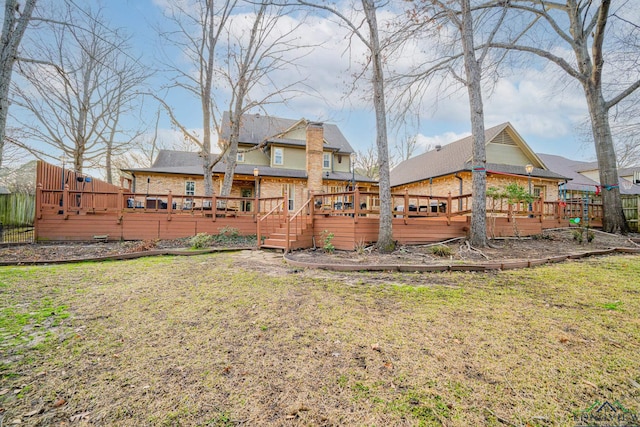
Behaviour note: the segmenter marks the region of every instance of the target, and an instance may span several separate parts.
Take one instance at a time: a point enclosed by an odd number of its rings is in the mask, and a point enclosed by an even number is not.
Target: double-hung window
[[[323,168],[326,169],[330,169],[331,167],[331,153],[323,153]]]
[[[283,148],[279,147],[275,147],[274,149],[273,158],[273,164],[276,165],[283,165],[283,159],[284,155]]]
[[[186,181],[185,186],[185,195],[190,196],[194,196],[195,194],[195,181]]]

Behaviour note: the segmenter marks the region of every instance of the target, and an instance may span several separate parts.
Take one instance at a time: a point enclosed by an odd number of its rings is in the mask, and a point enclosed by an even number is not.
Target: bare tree
[[[33,35],[29,45],[29,56],[42,59],[35,61],[19,62],[20,84],[13,85],[14,103],[21,114],[12,116],[22,127],[22,132],[31,140],[40,142],[60,150],[65,157],[71,158],[74,169],[81,172],[86,165],[94,165],[106,155],[108,159],[117,147],[130,141],[133,137],[124,133],[119,123],[120,115],[132,110],[135,99],[135,88],[140,85],[146,76],[135,59],[126,56],[127,40],[119,32],[108,29],[102,21],[100,13],[92,15],[88,12],[87,28],[79,28],[75,26],[53,26],[50,31],[41,31]],[[37,157],[42,157],[41,148],[31,145],[23,146]],[[67,22],[77,21],[72,9],[68,8]]]
[[[405,32],[420,34],[422,38],[435,33],[436,37],[444,31],[451,40],[441,46],[443,55],[406,75],[410,87],[419,86],[416,90],[411,92],[410,101],[414,100],[414,94],[426,89],[430,80],[439,73],[446,72],[465,87],[468,93],[473,141],[472,158],[472,192],[473,196],[471,220],[470,241],[474,246],[483,247],[487,245],[486,228],[486,149],[482,87],[483,64],[489,55],[489,44],[496,35],[505,18],[508,8],[501,7],[497,16],[487,17],[487,7],[493,3],[475,4],[473,8],[470,0],[455,0],[449,1],[433,0],[424,7],[412,10],[412,15],[417,24],[417,28],[408,27]],[[488,27],[484,47],[478,48],[475,41],[479,31],[474,31],[474,26],[477,21],[483,21],[483,29]],[[464,78],[456,68],[456,65],[462,59],[464,67]],[[453,28],[452,36],[447,33],[449,23]]]
[[[365,176],[372,179],[379,179],[379,167],[377,157],[377,151],[375,146],[369,146],[365,151],[358,150],[357,154],[356,159],[355,169],[358,174]]]
[[[261,108],[270,103],[285,101],[299,81],[280,82],[275,80],[272,74],[294,63],[304,55],[304,50],[307,46],[300,45],[295,35],[301,23],[286,29],[280,17],[284,16],[284,8],[264,2],[254,5],[255,11],[252,17],[253,21],[251,28],[234,35],[233,29],[241,28],[232,18],[226,32],[228,39],[225,49],[221,49],[217,73],[225,83],[230,92],[228,105],[230,134],[228,140],[219,140],[220,150],[226,154],[226,166],[221,195],[226,196],[230,194],[237,160],[239,136],[242,116],[253,108]]]
[[[196,0],[188,2],[173,0],[166,12],[166,17],[175,27],[167,31],[163,25],[159,33],[170,45],[178,47],[181,53],[187,60],[188,64],[180,63],[168,64],[176,76],[170,87],[183,89],[197,98],[201,107],[203,135],[199,136],[187,128],[174,111],[164,100],[156,96],[169,115],[172,122],[182,133],[184,137],[196,145],[200,150],[200,154],[203,160],[204,190],[206,196],[213,196],[213,167],[221,160],[223,153],[213,156],[211,136],[217,126],[216,111],[213,96],[215,69],[215,60],[218,44],[225,30],[227,22],[237,4],[237,0],[223,0],[218,3],[213,0]]]
[[[350,9],[365,15],[351,19],[338,10],[325,4],[316,4],[302,0],[298,0],[299,4],[330,12],[338,18],[367,49],[369,55],[368,64],[371,69],[371,83],[373,91],[373,102],[376,118],[376,142],[379,171],[379,180],[380,202],[379,225],[377,245],[381,252],[392,252],[395,248],[392,231],[392,211],[390,181],[390,172],[385,93],[385,79],[383,66],[384,58],[384,51],[386,44],[381,42],[379,34],[380,32],[377,20],[377,12],[380,5],[376,5],[375,0],[361,0],[361,11],[355,2]],[[366,24],[366,28],[362,28],[357,19],[361,19]]]
[[[13,67],[18,58],[18,50],[25,32],[31,19],[34,8],[36,4],[36,0],[26,0],[24,7],[20,11],[20,3],[16,0],[5,0],[5,6],[2,32],[0,38],[0,168],[2,165],[9,104],[9,94],[12,77]]]
[[[536,17],[541,27],[526,40],[519,40],[515,42],[492,43],[497,47],[536,55],[554,63],[569,76],[579,82],[584,91],[591,122],[591,127],[599,169],[600,182],[603,187],[603,230],[610,232],[624,232],[628,230],[621,204],[616,154],[609,119],[610,110],[640,87],[640,80],[637,73],[637,64],[633,61],[628,69],[614,75],[613,70],[629,59],[629,53],[615,61],[616,49],[606,50],[605,39],[608,25],[612,16],[610,0],[567,0],[563,2],[536,0],[514,0],[509,3],[511,8],[531,14]],[[557,53],[559,49],[558,41],[565,43],[573,53],[576,61],[568,61]],[[628,26],[629,31],[637,31],[637,25],[616,16],[619,24]],[[549,33],[555,36],[552,41],[545,38]],[[603,78],[609,76],[616,81],[607,82]],[[608,52],[611,60],[605,61]],[[637,50],[631,55],[637,58]],[[605,72],[605,66],[611,67]]]

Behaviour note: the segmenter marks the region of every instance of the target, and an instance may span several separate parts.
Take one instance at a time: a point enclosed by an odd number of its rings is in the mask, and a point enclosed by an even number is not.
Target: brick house
[[[354,150],[336,125],[313,122],[304,119],[294,120],[256,114],[242,116],[239,140],[239,150],[232,189],[230,197],[280,197],[287,193],[289,198],[288,209],[294,210],[307,200],[311,191],[328,193],[345,191],[354,185],[366,192],[378,185],[374,180],[354,173],[351,156]],[[150,168],[123,169],[125,185],[137,193],[166,193],[170,191],[175,195],[204,196],[202,160],[196,152],[161,150]],[[224,175],[225,164],[223,159],[213,169],[213,179],[214,191],[219,195]],[[228,113],[224,114],[219,135],[220,140],[228,140],[230,131]],[[249,211],[250,204],[243,207]]]
[[[534,153],[509,122],[485,130],[487,187],[503,188],[514,182],[528,189],[529,180],[531,181],[533,195],[545,201],[554,201],[558,199],[558,185],[567,179],[548,168],[539,156]],[[431,196],[446,196],[449,192],[453,196],[472,193],[472,135],[462,139],[432,150],[402,162],[391,171],[391,186],[393,192],[407,191],[412,194]],[[534,167],[529,175],[526,169],[528,165]]]

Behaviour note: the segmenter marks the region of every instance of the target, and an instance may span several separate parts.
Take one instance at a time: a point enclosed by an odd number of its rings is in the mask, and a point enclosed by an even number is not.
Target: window
[[[242,163],[246,160],[245,159],[244,153],[239,153],[241,152],[237,153],[237,162]]]
[[[195,194],[195,181],[186,181],[185,186],[185,195],[190,196],[194,196]]]
[[[276,165],[283,165],[283,148],[274,148],[273,160],[273,164]]]
[[[534,186],[533,189],[533,197],[537,199],[544,195],[544,187],[542,186]]]
[[[286,191],[288,198],[288,210],[290,211],[294,210],[295,204],[294,205],[295,195],[295,184],[282,184],[282,195],[284,196]]]
[[[330,169],[331,167],[331,153],[323,153],[323,168],[326,169]]]

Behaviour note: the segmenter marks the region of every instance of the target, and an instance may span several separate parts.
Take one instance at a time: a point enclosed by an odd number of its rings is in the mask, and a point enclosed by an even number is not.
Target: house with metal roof
[[[373,179],[354,173],[354,150],[336,125],[314,122],[304,119],[295,120],[257,114],[243,116],[241,122],[234,179],[230,197],[280,197],[287,193],[289,199],[288,208],[294,211],[307,200],[311,192],[340,192],[357,186],[366,192],[378,185]],[[204,190],[202,158],[195,152],[161,150],[153,164],[148,168],[124,169],[130,187],[134,192],[163,193],[170,191],[176,195],[204,196]],[[213,184],[218,195],[222,185],[227,158],[223,159],[213,167]],[[224,113],[218,139],[224,143],[229,140],[230,130],[229,113]]]
[[[510,183],[517,183],[526,188],[530,187],[533,195],[545,201],[554,201],[558,199],[558,185],[566,180],[565,176],[549,169],[545,163],[528,145],[509,122],[485,130],[487,187],[503,188]],[[472,193],[472,171],[474,166],[472,160],[473,137],[470,136],[443,146],[438,146],[434,149],[402,162],[391,171],[391,185],[394,192],[407,190],[410,194],[419,194],[431,196],[446,196],[450,194],[454,196]]]

